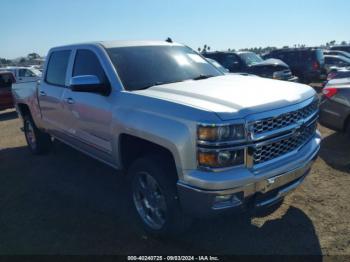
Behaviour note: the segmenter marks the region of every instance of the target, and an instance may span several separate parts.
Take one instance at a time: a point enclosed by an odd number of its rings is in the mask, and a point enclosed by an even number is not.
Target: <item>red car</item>
[[[16,82],[15,81],[15,79],[12,73],[10,72],[0,72],[0,110],[3,110],[14,107],[12,93],[11,91],[12,83]]]

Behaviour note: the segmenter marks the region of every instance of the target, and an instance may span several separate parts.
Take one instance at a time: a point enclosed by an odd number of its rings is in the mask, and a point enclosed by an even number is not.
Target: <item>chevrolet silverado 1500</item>
[[[193,217],[203,217],[236,210],[248,210],[263,209],[280,202],[286,194],[296,188],[307,175],[320,147],[320,135],[317,130],[318,100],[313,89],[303,84],[238,75],[225,75],[208,62],[199,54],[186,46],[176,43],[147,41],[127,42],[120,41],[91,43],[64,46],[51,49],[48,54],[42,80],[36,84],[18,83],[13,86],[16,109],[23,120],[25,136],[30,150],[36,154],[47,152],[53,139],[57,139],[117,169],[125,170],[130,182],[130,199],[134,204],[135,212],[144,228],[154,234],[171,234],[184,228]]]

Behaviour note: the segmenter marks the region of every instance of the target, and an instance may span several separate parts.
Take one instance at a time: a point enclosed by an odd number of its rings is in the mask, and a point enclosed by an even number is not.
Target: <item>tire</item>
[[[131,166],[128,173],[131,189],[131,199],[133,203],[135,213],[139,222],[143,227],[145,231],[155,237],[174,236],[181,234],[188,228],[191,223],[191,219],[184,214],[181,208],[177,193],[177,189],[176,185],[177,179],[176,170],[171,161],[159,156],[148,156],[136,160]]]
[[[37,155],[47,153],[50,149],[52,144],[50,135],[39,130],[36,126],[31,116],[26,114],[23,118],[24,124],[24,130],[25,136],[28,146],[28,147],[32,153]]]

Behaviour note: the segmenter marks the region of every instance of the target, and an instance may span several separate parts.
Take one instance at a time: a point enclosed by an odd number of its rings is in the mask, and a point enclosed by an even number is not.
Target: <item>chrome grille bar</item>
[[[312,138],[316,131],[317,125],[317,121],[314,121],[308,126],[304,128],[300,128],[303,130],[298,130],[292,135],[287,138],[283,138],[279,140],[259,146],[254,147],[253,152],[253,164],[256,165],[274,159],[297,149],[301,147],[306,143]]]
[[[296,124],[302,120],[305,120],[316,112],[318,108],[318,100],[315,100],[308,105],[298,110],[281,114],[281,115],[274,117],[270,117],[249,123],[249,129],[253,136],[254,137],[258,136],[264,133],[271,132],[276,130],[285,128],[291,125]]]

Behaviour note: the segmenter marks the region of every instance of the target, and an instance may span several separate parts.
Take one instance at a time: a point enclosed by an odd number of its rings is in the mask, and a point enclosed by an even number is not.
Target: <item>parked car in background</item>
[[[31,67],[6,67],[4,68],[0,68],[0,71],[7,71],[12,72],[16,80],[16,82],[20,83],[23,82],[33,82],[38,80],[41,79],[42,73],[38,69]]]
[[[223,73],[226,74],[230,73],[230,72],[227,68],[223,67],[220,63],[215,60],[210,58],[206,58],[206,60],[213,64],[215,67]]]
[[[325,69],[324,62],[324,56],[322,50],[317,48],[286,48],[282,49],[278,49],[274,50],[267,54],[262,57],[267,58],[276,58],[281,60],[288,64],[293,74],[299,77],[300,81],[304,83],[321,82],[325,81],[327,77],[327,73]]]
[[[346,52],[347,51],[331,50],[323,50],[324,55],[330,55],[343,56],[350,59],[350,53]]]
[[[39,70],[42,74],[43,69],[43,65],[32,65],[28,67],[33,68]]]
[[[335,50],[344,51],[350,53],[350,45],[336,45],[338,46],[333,46],[329,49],[331,50]]]
[[[299,78],[293,76],[288,66],[283,62],[279,60],[275,59],[264,60],[259,56],[252,52],[204,52],[202,55],[207,58],[213,59],[218,62],[232,73],[246,73],[268,78],[297,82]]]
[[[256,75],[245,73],[230,73],[230,71],[226,68],[221,65],[221,64],[214,60],[210,58],[206,58],[206,60],[213,64],[215,67],[223,73],[225,74],[238,75],[242,75],[246,76],[257,77]]]
[[[350,68],[341,68],[335,71],[330,72],[327,77],[327,79],[328,81],[334,79],[346,78],[350,77]]]
[[[350,67],[350,59],[343,56],[333,55],[325,55],[325,67],[328,73],[330,72],[339,70],[345,67]]]
[[[12,73],[7,71],[8,72],[5,71],[1,72],[0,73],[0,110],[4,110],[10,108],[14,107],[13,100],[11,89],[12,84],[15,82],[15,79]]]
[[[51,144],[51,136],[117,169],[126,171],[130,198],[137,218],[147,231],[157,235],[178,234],[187,226],[193,217],[205,217],[249,209],[265,210],[280,203],[287,194],[299,186],[307,175],[319,152],[321,139],[317,129],[318,99],[314,90],[306,85],[257,77],[224,74],[192,49],[177,43],[162,41],[119,41],[81,44],[57,47],[50,50],[42,81],[38,83],[16,83],[13,87],[16,109],[23,120],[24,130],[29,149],[35,154],[48,152]]]
[[[350,77],[345,78],[330,80],[327,84],[323,89],[322,93],[323,93],[321,100],[320,107],[320,123],[325,126],[331,129],[342,132],[346,132],[350,136]]]

